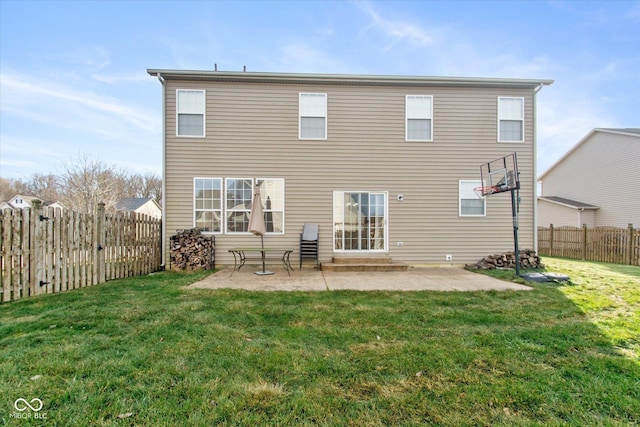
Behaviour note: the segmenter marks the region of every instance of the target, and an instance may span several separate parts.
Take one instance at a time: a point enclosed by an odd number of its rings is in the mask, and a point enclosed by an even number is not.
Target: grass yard
[[[303,292],[284,293],[184,289],[204,274],[163,273],[139,278],[115,281],[92,288],[0,305],[0,425],[122,425],[151,426],[272,425],[444,425],[638,425],[640,413],[640,268],[554,259],[545,259],[550,271],[565,272],[573,278],[569,285],[536,284],[530,292]],[[37,405],[36,397],[43,402],[41,411],[13,407],[19,398]]]

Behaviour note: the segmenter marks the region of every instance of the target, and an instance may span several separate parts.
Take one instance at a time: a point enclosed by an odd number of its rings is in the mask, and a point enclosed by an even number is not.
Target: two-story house
[[[170,237],[178,229],[197,227],[216,235],[218,265],[234,262],[226,249],[260,242],[247,231],[254,184],[262,180],[261,193],[267,224],[265,240],[270,246],[297,247],[304,223],[319,224],[319,261],[330,262],[332,257],[383,254],[410,265],[472,262],[489,253],[513,249],[511,204],[508,195],[501,194],[482,199],[472,189],[480,184],[480,164],[517,151],[521,184],[520,247],[535,246],[535,220],[536,92],[552,80],[274,73],[167,70],[151,69],[147,71],[162,83],[163,119],[164,236]]]

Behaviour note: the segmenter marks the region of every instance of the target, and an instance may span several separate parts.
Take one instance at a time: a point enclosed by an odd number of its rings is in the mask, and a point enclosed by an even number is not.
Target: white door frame
[[[388,237],[389,233],[388,226],[388,216],[389,204],[388,191],[358,190],[333,190],[333,217],[332,244],[333,252],[340,253],[388,253]],[[351,193],[355,194],[382,195],[384,199],[383,202],[383,249],[345,249],[344,220],[344,195]],[[338,241],[340,248],[336,248],[336,234],[338,222],[342,223],[343,233],[340,241]]]

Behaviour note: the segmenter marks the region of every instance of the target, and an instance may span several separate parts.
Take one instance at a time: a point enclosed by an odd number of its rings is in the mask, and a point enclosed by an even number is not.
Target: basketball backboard
[[[477,188],[482,196],[520,189],[516,152],[480,165],[482,187]]]

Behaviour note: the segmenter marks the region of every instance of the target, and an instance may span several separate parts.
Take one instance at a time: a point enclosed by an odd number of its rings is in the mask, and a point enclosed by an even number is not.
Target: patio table
[[[244,266],[247,259],[246,253],[259,253],[259,257],[255,257],[256,261],[258,259],[262,260],[263,254],[266,258],[268,254],[276,254],[281,261],[284,269],[286,270],[289,276],[291,276],[290,271],[294,270],[293,269],[290,263],[290,255],[294,249],[290,248],[281,248],[267,247],[263,248],[259,247],[240,247],[229,249],[229,252],[234,255],[234,271],[239,271],[242,266]],[[282,257],[278,256],[282,253]],[[253,257],[249,259],[254,259]]]

